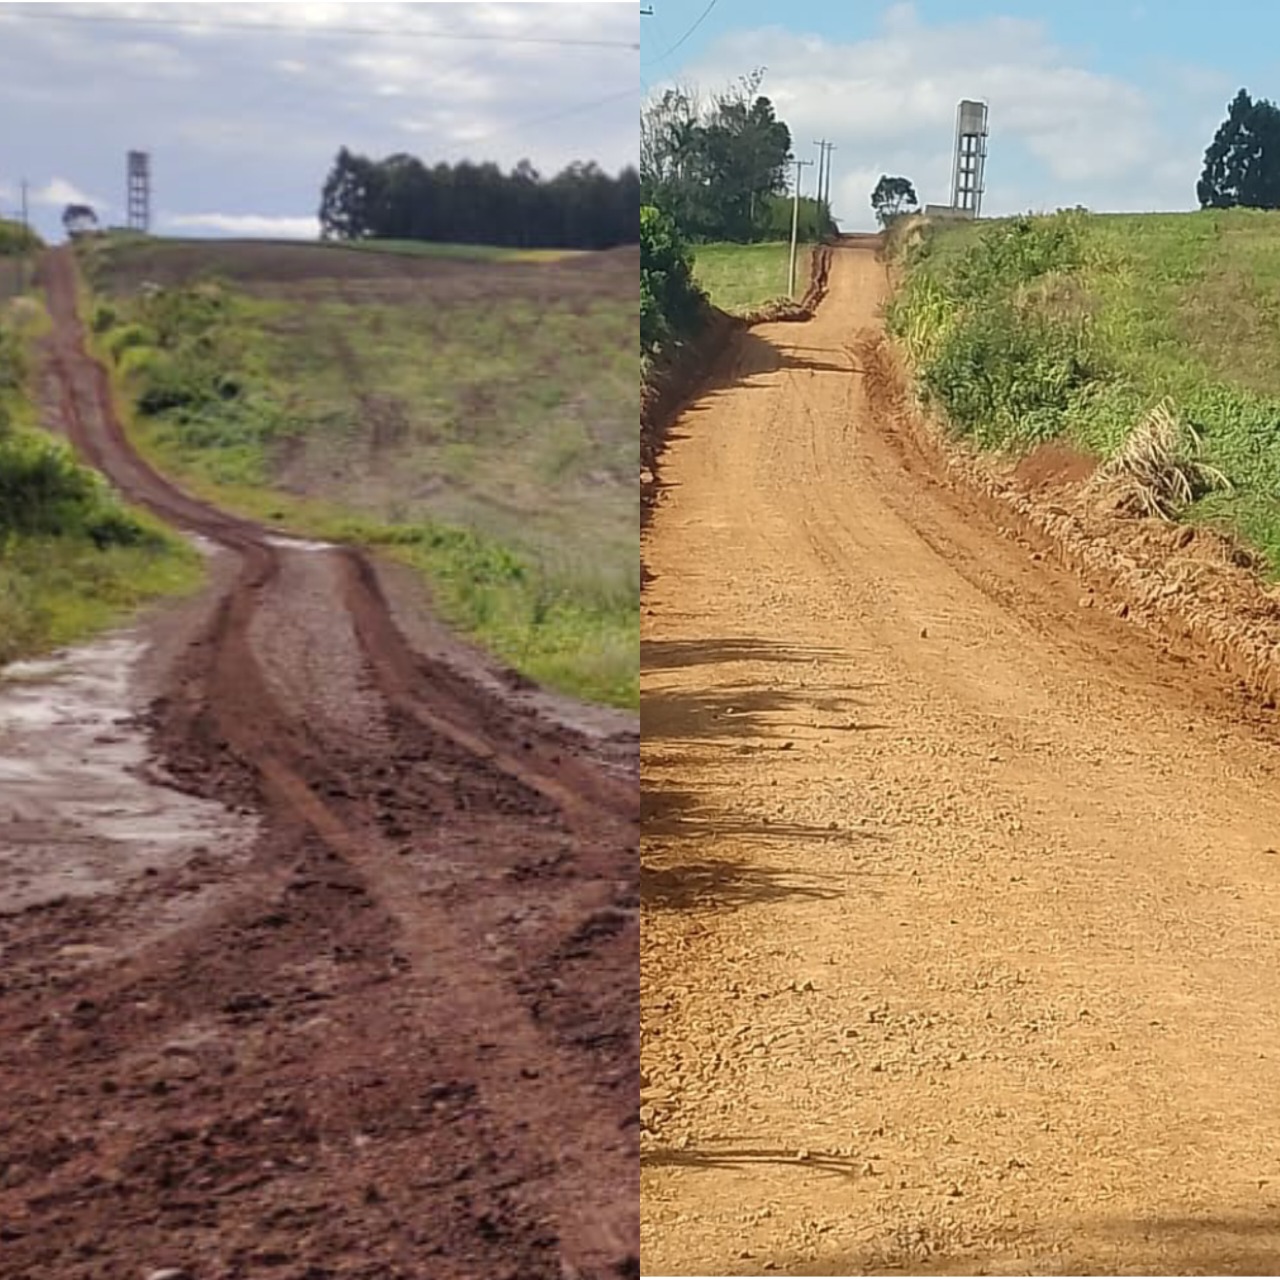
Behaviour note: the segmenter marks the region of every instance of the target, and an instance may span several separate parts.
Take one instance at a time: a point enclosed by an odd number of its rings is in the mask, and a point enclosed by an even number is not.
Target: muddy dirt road
[[[637,1273],[636,790],[634,731],[589,734],[552,719],[402,601],[392,604],[373,565],[354,550],[291,543],[185,497],[133,455],[114,420],[102,371],[84,352],[69,258],[55,252],[44,267],[55,325],[49,376],[63,430],[123,491],[213,547],[211,590],[160,624],[138,669],[151,763],[189,796],[110,770],[138,765],[138,733],[116,678],[130,642],[82,657],[49,697],[63,712],[4,716],[0,734],[0,959],[0,1272],[8,1280],[133,1279],[164,1267],[207,1278],[607,1277]],[[38,670],[24,702],[0,696],[0,710],[42,705]],[[75,749],[42,770],[67,735]]]
[[[836,250],[828,296],[813,320],[745,332],[675,427],[662,472],[665,493],[647,534],[643,637],[642,1260],[647,1274],[1073,1273],[1274,1273],[1280,1262],[1280,810],[1275,733],[1102,610],[1080,608],[1081,589],[1000,535],[870,415],[853,342],[875,319],[886,283],[872,250]]]

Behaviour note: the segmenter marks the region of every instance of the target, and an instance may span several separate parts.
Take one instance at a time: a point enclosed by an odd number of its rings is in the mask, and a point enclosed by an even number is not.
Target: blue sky
[[[322,182],[340,144],[377,156],[406,151],[428,160],[492,159],[507,168],[525,156],[547,174],[574,160],[594,160],[611,172],[638,161],[638,6],[629,0],[561,0],[555,3],[361,3],[187,3],[0,4],[0,214],[15,211],[21,181],[27,178],[35,224],[47,235],[59,235],[64,204],[85,199],[107,223],[123,222],[125,152],[133,147],[153,152],[155,231],[171,234],[312,235]],[[561,45],[523,42],[530,35],[564,41]]]
[[[662,58],[707,10],[707,0],[648,0],[655,14],[641,19],[641,76],[649,93],[679,80],[710,93],[758,65],[768,68],[763,87],[793,131],[798,155],[812,160],[816,137],[834,140],[832,205],[843,226],[873,226],[868,194],[881,172],[911,177],[923,202],[947,202],[955,105],[962,96],[988,100],[991,134],[984,211],[995,214],[1072,205],[1116,211],[1193,208],[1203,154],[1235,91],[1245,85],[1256,96],[1280,98],[1280,5],[1257,3],[1192,3],[1187,0],[1048,3],[1031,0],[918,0],[910,4],[865,0],[720,0],[676,52]]]

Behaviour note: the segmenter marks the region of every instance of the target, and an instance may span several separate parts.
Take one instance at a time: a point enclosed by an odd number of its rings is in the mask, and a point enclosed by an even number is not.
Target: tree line
[[[743,243],[786,237],[790,233],[791,202],[786,197],[793,140],[788,124],[778,118],[772,100],[759,92],[764,72],[758,69],[722,91],[705,98],[696,88],[682,86],[668,89],[644,108],[641,119],[640,183],[642,204],[661,209],[690,241],[729,241]],[[819,238],[833,227],[827,206],[812,199],[804,202],[807,238]]]
[[[550,179],[523,160],[506,174],[495,163],[439,163],[429,167],[416,157],[400,153],[377,161],[342,147],[323,186],[319,217],[323,239],[401,239],[528,248],[602,249],[637,243],[641,180],[633,167],[611,176],[592,163],[573,163]]]

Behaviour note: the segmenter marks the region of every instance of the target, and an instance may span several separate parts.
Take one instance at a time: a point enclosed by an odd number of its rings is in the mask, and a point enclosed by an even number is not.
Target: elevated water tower
[[[142,151],[130,150],[127,155],[127,224],[130,229],[147,233],[150,227],[151,181],[150,154]]]
[[[988,109],[986,103],[972,100],[960,101],[957,111],[955,148],[951,205],[953,209],[975,218],[979,216],[983,191],[988,132]]]

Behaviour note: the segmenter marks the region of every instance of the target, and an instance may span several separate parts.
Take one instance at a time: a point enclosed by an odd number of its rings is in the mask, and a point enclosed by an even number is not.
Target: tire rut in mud
[[[416,656],[396,629],[367,562],[354,550],[289,551],[264,531],[183,495],[133,454],[112,412],[105,374],[84,352],[70,258],[53,254],[46,265],[64,426],[78,448],[135,500],[240,556],[239,575],[175,670],[148,718],[158,755],[180,787],[264,814],[264,832],[241,881],[165,943],[116,962],[108,952],[87,966],[60,960],[68,936],[91,950],[126,902],[64,905],[1,920],[8,951],[29,945],[21,975],[0,992],[5,1133],[0,1209],[18,1274],[134,1274],[137,1264],[173,1265],[172,1240],[186,1240],[178,1261],[202,1275],[550,1276],[638,1274],[636,792],[595,765],[586,741],[501,702],[448,667]],[[335,743],[312,732],[306,708],[279,704],[253,646],[253,623],[290,554],[332,556],[340,584],[329,606],[347,612],[364,680],[383,705],[387,740]],[[216,855],[132,889],[131,911],[219,875]]]

